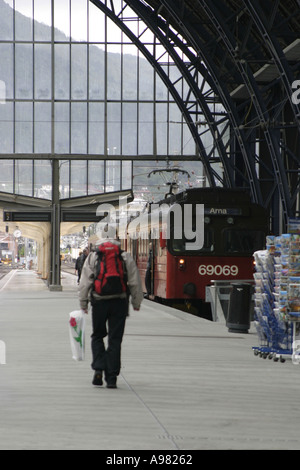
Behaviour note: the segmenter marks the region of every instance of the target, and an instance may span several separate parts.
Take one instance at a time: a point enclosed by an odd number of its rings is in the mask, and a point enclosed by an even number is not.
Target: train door
[[[157,244],[158,240],[156,239],[152,239],[151,241],[152,245],[152,249],[151,264],[151,295],[154,296],[155,288],[155,270],[156,264],[157,248]]]
[[[156,240],[150,238],[148,248],[148,253],[146,270],[145,283],[147,294],[147,296],[151,297],[154,295],[154,291],[155,269],[155,262],[156,244]]]

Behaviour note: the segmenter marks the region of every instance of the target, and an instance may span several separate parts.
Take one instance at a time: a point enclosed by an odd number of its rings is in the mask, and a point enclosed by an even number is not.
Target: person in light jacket
[[[92,326],[93,330],[91,338],[92,360],[91,368],[94,370],[93,385],[99,386],[103,385],[103,372],[105,375],[105,379],[108,388],[117,388],[117,378],[120,372],[121,364],[121,345],[124,333],[126,319],[128,315],[129,304],[128,293],[121,293],[118,297],[112,296],[109,298],[99,296],[93,289],[95,279],[97,275],[97,266],[98,256],[96,252],[91,252],[88,256],[84,264],[80,280],[79,289],[79,296],[80,308],[88,314],[88,304],[91,303],[92,309]],[[135,262],[129,253],[122,251],[122,255],[126,268],[128,289],[132,306],[134,310],[139,310],[143,297],[143,293],[141,279]],[[113,227],[108,227],[105,231],[103,230],[98,244],[109,242],[120,245],[114,237],[115,231]],[[105,349],[103,338],[108,335],[108,345]]]

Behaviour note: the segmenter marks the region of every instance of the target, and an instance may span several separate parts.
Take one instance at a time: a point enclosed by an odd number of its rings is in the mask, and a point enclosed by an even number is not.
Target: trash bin
[[[232,289],[230,295],[226,325],[229,332],[247,333],[250,328],[250,322],[251,314],[250,310],[251,304],[252,287],[251,284],[243,283],[232,283]]]

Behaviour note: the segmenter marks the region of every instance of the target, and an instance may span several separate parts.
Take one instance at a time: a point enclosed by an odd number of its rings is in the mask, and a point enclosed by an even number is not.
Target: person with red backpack
[[[129,308],[129,297],[134,310],[139,310],[143,297],[142,283],[136,264],[130,254],[121,250],[119,242],[114,238],[115,230],[113,226],[107,226],[102,232],[100,241],[96,251],[89,254],[84,264],[79,285],[79,300],[81,309],[88,313],[88,305],[90,301],[92,308],[92,326],[93,330],[91,339],[92,359],[91,367],[94,371],[93,385],[99,386],[103,385],[103,373],[108,388],[116,388],[121,366],[121,345],[123,338],[126,320]],[[108,336],[107,349],[103,341]]]

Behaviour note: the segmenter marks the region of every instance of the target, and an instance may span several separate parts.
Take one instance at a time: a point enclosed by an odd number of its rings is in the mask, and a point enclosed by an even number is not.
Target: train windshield
[[[237,253],[244,254],[242,253],[252,254],[256,251],[260,249],[264,244],[265,235],[264,232],[257,230],[252,230],[232,229],[228,229],[223,232],[223,244],[225,253]]]
[[[194,240],[187,240],[184,236],[179,239],[175,239],[172,235],[168,245],[170,250],[175,254],[189,254],[193,255],[198,254],[208,254],[222,256],[230,256],[235,255],[246,256],[253,255],[254,252],[261,249],[264,245],[265,238],[265,234],[262,230],[237,229],[239,228],[222,230],[222,227],[219,227],[214,230],[206,226],[204,233],[204,243],[202,248],[199,250],[186,251],[186,244],[190,242],[194,242]]]
[[[214,249],[214,234],[212,230],[210,229],[205,229],[204,234],[204,240],[203,247],[199,250],[197,250],[197,252],[204,253],[210,253],[215,250]],[[170,248],[172,252],[179,253],[186,252],[186,244],[192,242],[192,243],[196,240],[187,240],[184,236],[180,239],[176,239],[172,237],[171,236],[170,244]]]

